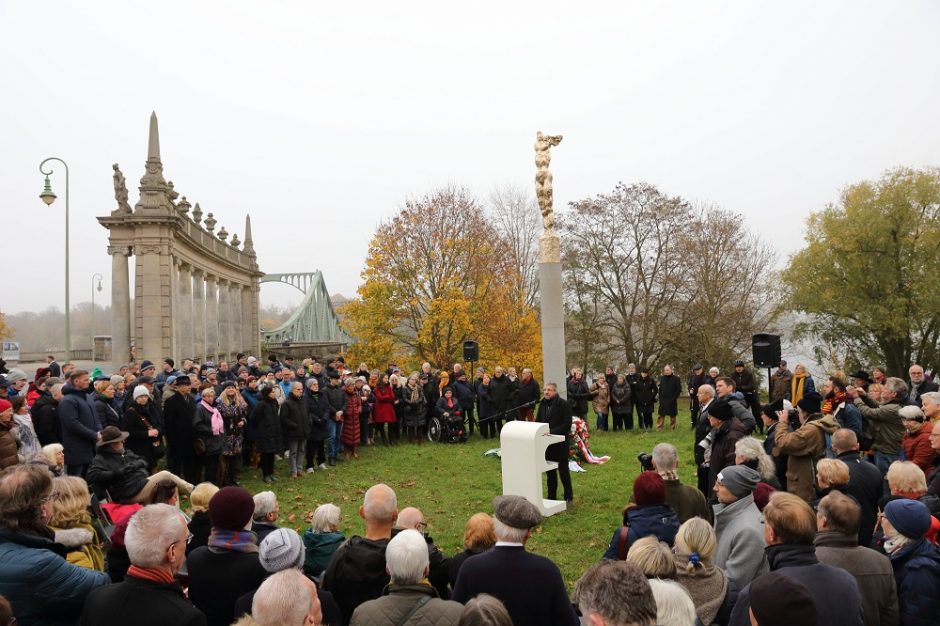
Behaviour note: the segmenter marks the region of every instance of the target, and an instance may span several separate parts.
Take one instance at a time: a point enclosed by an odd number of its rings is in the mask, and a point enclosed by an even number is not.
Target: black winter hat
[[[812,392],[805,395],[796,405],[807,414],[814,414],[820,412],[823,398],[818,392]]]
[[[713,402],[708,408],[708,412],[710,416],[722,421],[732,420],[733,416],[733,411],[729,401],[721,399]]]

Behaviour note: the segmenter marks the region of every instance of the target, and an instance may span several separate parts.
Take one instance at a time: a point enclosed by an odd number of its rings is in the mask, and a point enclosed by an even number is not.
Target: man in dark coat
[[[534,421],[535,405],[541,399],[541,392],[538,382],[533,378],[533,374],[531,368],[524,368],[518,384],[518,388],[516,396],[516,403],[523,407],[519,409],[519,419],[526,421]]]
[[[63,397],[58,406],[58,414],[62,429],[62,443],[64,447],[66,469],[67,475],[85,477],[94,455],[100,432],[103,427],[97,420],[94,412],[87,399],[87,393],[90,382],[88,372],[81,370],[74,370],[70,377],[69,383],[63,387]]]
[[[537,422],[548,423],[551,435],[565,435],[565,440],[547,447],[545,454],[546,460],[558,463],[557,469],[547,471],[547,499],[556,500],[559,474],[563,487],[565,501],[570,504],[573,499],[573,494],[568,463],[568,452],[569,448],[568,439],[572,423],[572,410],[570,404],[564,399],[557,395],[557,388],[555,383],[545,383],[543,400],[539,405]]]
[[[714,435],[709,463],[709,483],[714,485],[720,471],[726,467],[735,464],[735,443],[747,435],[746,427],[733,415],[732,409],[728,401],[718,400],[709,405],[709,422],[714,430]]]
[[[777,449],[775,442],[775,435],[778,428],[789,429],[788,423],[780,423],[777,413],[784,409],[783,400],[779,400],[763,406],[761,417],[764,426],[766,437],[763,443],[764,451],[771,457],[774,462],[776,477],[780,485],[780,490],[787,491],[787,482],[786,477],[788,462],[788,456]]]
[[[206,626],[206,617],[185,596],[175,576],[184,561],[189,533],[185,519],[178,509],[166,504],[152,504],[132,515],[125,534],[125,544],[132,565],[123,582],[97,588],[88,595],[84,605],[81,622],[82,626],[123,626],[127,624],[138,626],[161,626],[168,624],[187,626]],[[154,545],[168,535],[172,535],[176,540],[155,550]]]
[[[743,395],[745,405],[751,410],[755,423],[759,417],[760,413],[760,408],[759,393],[756,387],[755,380],[753,374],[746,368],[743,360],[736,360],[734,366],[734,371],[731,376],[735,384],[735,389]]]
[[[890,560],[878,551],[858,545],[858,536],[860,508],[853,498],[834,490],[819,501],[817,516],[818,531],[814,542],[818,561],[846,570],[856,578],[862,599],[865,626],[875,626],[898,623],[898,600],[894,575]]]
[[[500,415],[510,408],[511,382],[501,367],[496,367],[490,382],[489,393],[489,397],[493,414],[500,416],[494,420],[497,430],[501,430],[502,424],[504,420],[508,421],[507,415]]]
[[[184,375],[176,378],[173,387],[175,391],[164,403],[164,431],[167,443],[167,469],[177,475],[185,477],[188,482],[199,483],[199,470],[194,445],[195,435],[193,429],[193,422],[196,410],[195,402],[191,390],[191,379]]]
[[[335,371],[329,374],[329,383],[325,390],[325,394],[330,406],[331,415],[328,423],[329,433],[327,456],[331,466],[336,464],[337,459],[341,459],[340,454],[343,450],[342,438],[343,416],[347,402],[347,395],[340,383],[339,374]]]
[[[768,546],[766,552],[770,569],[800,582],[809,589],[816,603],[818,624],[830,626],[863,626],[862,602],[858,585],[854,577],[845,570],[821,563],[817,558],[814,543],[816,532],[816,515],[808,503],[793,494],[782,492],[774,492],[764,510],[765,526],[764,535]],[[741,591],[734,607],[729,624],[733,626],[750,626],[750,584]]]
[[[337,549],[324,573],[323,588],[332,593],[341,610],[344,623],[348,623],[355,609],[363,603],[380,597],[390,580],[385,561],[385,550],[390,540],[393,526],[398,514],[396,493],[385,484],[378,484],[371,487],[364,496],[363,504],[359,509],[359,516],[364,520],[365,530],[364,536],[353,536]]]
[[[883,479],[875,464],[860,459],[858,438],[853,430],[844,428],[834,432],[831,437],[831,446],[836,459],[844,462],[848,466],[850,478],[846,493],[857,501],[860,507],[858,538],[859,545],[869,547],[877,519],[879,499],[884,495]]]
[[[696,415],[695,430],[695,444],[693,452],[697,468],[697,487],[706,499],[712,497],[714,483],[709,483],[709,470],[710,456],[705,453],[710,450],[710,442],[705,439],[712,431],[708,410],[711,403],[715,402],[715,388],[710,384],[699,385],[697,392],[697,398],[700,409]]]
[[[691,401],[691,419],[692,427],[695,427],[700,414],[700,404],[697,393],[700,386],[705,385],[713,385],[714,381],[705,373],[701,363],[697,363],[693,365],[691,377],[688,380],[688,391]]]
[[[659,379],[659,405],[657,423],[657,431],[662,431],[664,427],[664,417],[668,416],[670,419],[670,429],[675,431],[676,425],[676,419],[678,412],[677,402],[682,392],[680,378],[674,375],[672,366],[668,364],[663,367],[663,374]]]
[[[541,523],[541,516],[537,508],[521,496],[508,495],[494,498],[495,531],[498,544],[492,549],[466,560],[459,571],[452,599],[464,603],[481,593],[490,594],[502,601],[515,626],[578,626],[579,620],[570,602],[558,567],[549,559],[525,551],[525,545],[532,533],[532,529]],[[546,383],[546,390],[555,388],[553,383]]]
[[[310,376],[306,381],[306,391],[304,397],[305,406],[310,424],[310,431],[306,447],[306,473],[313,473],[317,467],[326,469],[326,462],[325,445],[329,437],[329,423],[332,412],[325,392],[321,392],[320,377]]]
[[[909,389],[907,401],[911,404],[918,406],[922,405],[921,397],[923,393],[940,391],[940,386],[937,382],[926,380],[925,377],[923,367],[918,364],[914,364],[909,369],[909,379],[908,383]]]

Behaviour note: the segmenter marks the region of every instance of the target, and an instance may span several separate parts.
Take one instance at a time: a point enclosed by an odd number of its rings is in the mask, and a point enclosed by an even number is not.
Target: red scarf
[[[127,571],[127,576],[131,576],[135,578],[152,581],[162,584],[172,584],[174,581],[174,576],[165,570],[159,569],[146,569],[131,565]]]

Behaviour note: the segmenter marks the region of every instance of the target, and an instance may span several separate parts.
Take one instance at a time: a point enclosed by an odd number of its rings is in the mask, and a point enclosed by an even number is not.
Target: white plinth
[[[549,434],[549,424],[534,422],[512,421],[503,426],[500,437],[502,468],[503,495],[517,495],[525,498],[539,509],[543,516],[550,516],[566,510],[566,502],[562,500],[551,500],[543,498],[542,483],[542,473],[557,468],[557,463],[544,460],[547,446],[565,441],[565,436]]]

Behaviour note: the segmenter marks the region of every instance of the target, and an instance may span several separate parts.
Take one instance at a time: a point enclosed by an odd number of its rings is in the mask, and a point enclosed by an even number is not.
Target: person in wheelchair
[[[466,441],[466,435],[464,427],[464,412],[451,387],[445,387],[441,396],[434,409],[434,416],[429,423],[428,433],[431,440],[442,441]],[[434,424],[435,419],[439,424]]]

